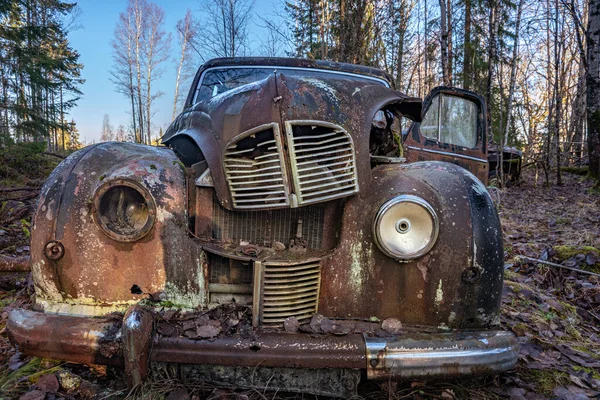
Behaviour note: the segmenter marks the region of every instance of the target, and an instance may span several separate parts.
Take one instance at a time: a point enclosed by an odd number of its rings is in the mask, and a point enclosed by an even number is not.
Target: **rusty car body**
[[[360,379],[426,379],[492,373],[512,368],[518,355],[515,335],[498,329],[503,277],[503,251],[500,221],[481,179],[485,179],[485,106],[479,95],[440,87],[426,103],[422,119],[422,101],[397,92],[386,73],[372,68],[322,61],[287,59],[242,58],[212,60],[199,69],[183,110],[163,136],[164,148],[127,143],[99,143],[73,153],[54,171],[42,189],[32,232],[32,269],[36,295],[33,310],[12,310],[8,324],[9,337],[27,354],[79,362],[122,366],[131,385],[142,383],[152,364],[164,365],[182,379],[206,379],[229,385],[277,388],[347,397],[355,395]],[[410,118],[412,125],[402,141],[401,118]],[[475,175],[445,159],[466,162]],[[438,129],[458,140],[447,144]],[[438,107],[435,118],[428,116],[433,103]]]

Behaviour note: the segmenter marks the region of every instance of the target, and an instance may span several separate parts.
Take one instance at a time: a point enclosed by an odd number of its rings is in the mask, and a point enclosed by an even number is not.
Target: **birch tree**
[[[202,35],[198,35],[197,40],[193,42],[193,46],[202,58],[208,57],[234,57],[243,55],[248,47],[248,38],[247,29],[252,17],[252,12],[254,5],[254,0],[202,0],[200,3],[202,8],[206,11],[207,17],[201,21],[202,27]]]
[[[586,36],[587,54],[587,72],[586,76],[587,96],[587,114],[588,136],[589,162],[589,174],[598,181],[597,186],[600,186],[600,0],[589,0],[588,11],[588,27]]]
[[[183,19],[177,22],[176,29],[180,48],[180,52],[177,70],[176,79],[175,90],[173,102],[173,108],[172,119],[174,120],[177,114],[177,107],[180,100],[180,90],[179,90],[182,79],[185,79],[185,70],[186,64],[192,56],[190,44],[196,38],[197,32],[197,25],[193,18],[191,11],[188,9]]]

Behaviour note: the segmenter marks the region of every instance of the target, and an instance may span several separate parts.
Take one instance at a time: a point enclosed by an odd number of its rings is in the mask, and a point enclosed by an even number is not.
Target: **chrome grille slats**
[[[299,205],[309,204],[351,195],[359,191],[358,184],[355,155],[352,139],[344,129],[336,125],[321,121],[286,121],[286,136],[288,144],[294,189]]]
[[[227,146],[224,156],[224,169],[232,199],[234,208],[241,209],[280,208],[289,206],[290,197],[287,182],[286,171],[283,165],[281,137],[278,124],[270,123],[255,128],[245,132],[236,138],[234,143]]]
[[[263,270],[261,308],[261,323],[266,324],[282,324],[287,317],[295,317],[300,321],[308,319],[317,312],[321,275],[321,268],[319,260],[291,265],[279,265],[275,262],[267,262],[262,265]]]

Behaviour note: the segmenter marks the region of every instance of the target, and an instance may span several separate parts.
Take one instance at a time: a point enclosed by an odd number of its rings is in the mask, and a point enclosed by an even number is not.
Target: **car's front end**
[[[518,347],[513,335],[497,329],[503,274],[502,234],[498,217],[485,187],[465,169],[441,162],[399,163],[396,157],[374,158],[370,146],[373,120],[379,111],[418,118],[418,102],[377,83],[341,74],[298,76],[279,69],[262,79],[190,105],[168,130],[164,142],[175,150],[122,143],[97,144],[73,154],[52,174],[42,191],[32,234],[32,267],[36,291],[34,310],[13,310],[7,326],[12,339],[28,354],[86,363],[123,366],[132,385],[144,380],[151,362],[176,370],[181,378],[210,380],[225,384],[286,389],[351,397],[363,375],[370,379],[424,379],[499,372],[515,365]]]

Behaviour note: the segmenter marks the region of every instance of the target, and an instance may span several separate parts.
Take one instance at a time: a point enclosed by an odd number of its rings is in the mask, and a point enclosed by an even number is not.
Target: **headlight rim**
[[[92,213],[94,222],[106,236],[116,241],[130,243],[138,241],[147,236],[154,226],[156,218],[156,204],[154,199],[147,188],[140,183],[132,179],[120,177],[119,178],[111,179],[105,182],[96,189],[93,198],[93,208]],[[124,186],[132,189],[138,192],[144,200],[148,211],[147,219],[144,225],[134,233],[126,234],[116,232],[109,227],[104,219],[100,214],[102,198],[110,190],[119,186]]]
[[[378,209],[374,218],[372,228],[374,240],[378,248],[387,256],[404,262],[412,261],[422,257],[428,253],[434,246],[437,241],[439,233],[439,219],[433,207],[424,198],[410,194],[401,194],[393,197],[384,202]],[[401,255],[396,253],[386,245],[380,236],[379,227],[382,219],[386,212],[396,205],[403,202],[410,202],[421,206],[430,213],[433,223],[433,231],[429,243],[419,251],[409,255]]]

